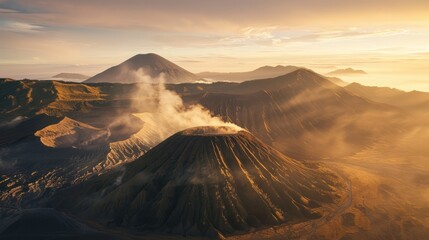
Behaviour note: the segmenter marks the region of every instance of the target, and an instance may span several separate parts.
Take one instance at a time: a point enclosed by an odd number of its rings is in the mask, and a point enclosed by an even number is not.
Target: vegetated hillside
[[[159,232],[185,236],[193,235],[218,237],[225,234],[233,234],[250,231],[255,228],[272,226],[287,222],[297,222],[318,218],[326,212],[325,206],[338,203],[344,192],[342,179],[322,167],[310,169],[299,162],[285,156],[256,138],[250,132],[222,126],[208,126],[188,129],[180,132],[170,137],[133,162],[127,165],[122,173],[118,171],[95,177],[60,193],[52,200],[55,206],[85,217],[103,222],[114,221],[116,225],[134,228],[143,231]]]
[[[111,84],[107,83],[91,85],[87,84],[79,83],[52,81],[23,80],[17,81],[6,79],[0,79],[0,126],[9,126],[17,123],[21,120],[43,114],[54,117],[60,118],[67,117],[90,124],[96,127],[105,127],[120,116],[128,115],[133,112],[138,112],[136,109],[147,107],[149,104],[145,102],[140,105],[136,104],[134,98],[138,89],[137,85],[121,84]]]
[[[139,54],[127,60],[120,64],[110,68],[86,80],[86,83],[108,82],[111,83],[130,83],[147,82],[145,83],[153,82],[152,79],[159,77],[162,72],[164,81],[168,83],[194,82],[200,79],[199,77],[162,57],[153,53],[147,54]]]
[[[52,81],[40,81],[26,80],[16,81],[8,79],[0,79],[0,120],[5,122],[10,121],[20,116],[24,116],[33,115],[43,107],[54,101],[56,98],[56,91]]]
[[[71,83],[55,81],[48,81],[26,80],[17,81],[4,79],[0,81],[0,110],[2,114],[0,120],[5,122],[10,121],[17,117],[31,117],[37,114],[46,114],[52,116],[63,117],[66,113],[83,112],[88,111],[93,107],[94,103],[104,99],[104,95],[100,92],[98,88],[78,83]]]

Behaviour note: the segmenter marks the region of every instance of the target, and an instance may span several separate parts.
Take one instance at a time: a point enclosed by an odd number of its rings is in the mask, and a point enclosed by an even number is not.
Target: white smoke
[[[143,73],[142,69],[134,73],[140,78],[139,90],[134,98],[140,106],[141,112],[150,112],[151,123],[155,123],[159,135],[164,138],[169,136],[179,131],[194,127],[203,126],[226,126],[235,132],[243,129],[233,123],[225,122],[218,117],[212,116],[210,112],[202,106],[197,104],[186,106],[180,96],[176,93],[165,88],[165,82],[163,74],[154,80]],[[143,115],[135,114],[145,122],[150,122]],[[153,106],[148,109],[147,106]]]
[[[2,123],[0,123],[0,127],[13,127],[17,125],[23,121],[27,119],[27,117],[25,116],[18,116],[16,117],[10,121]]]

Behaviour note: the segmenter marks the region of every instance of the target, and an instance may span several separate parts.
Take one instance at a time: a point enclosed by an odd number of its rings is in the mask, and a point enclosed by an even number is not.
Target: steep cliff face
[[[213,236],[243,232],[256,228],[271,226],[291,221],[296,222],[320,217],[323,212],[323,205],[337,202],[341,191],[341,179],[329,172],[307,168],[301,163],[285,156],[257,139],[249,132],[228,127],[198,127],[179,132],[164,141],[133,162],[127,165],[122,173],[118,172],[103,175],[92,179],[88,182],[74,187],[56,198],[58,207],[68,209],[87,216],[95,216],[99,219],[113,220],[119,225],[174,234]],[[77,205],[73,197],[79,197],[81,203]]]

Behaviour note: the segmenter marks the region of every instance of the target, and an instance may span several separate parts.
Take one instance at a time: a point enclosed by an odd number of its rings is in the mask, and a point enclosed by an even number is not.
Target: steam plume
[[[142,83],[137,85],[140,87],[134,99],[139,102],[140,107],[143,102],[145,106],[141,107],[140,112],[150,112],[145,114],[135,114],[145,122],[156,124],[156,130],[162,140],[176,132],[189,128],[199,126],[227,126],[235,132],[243,129],[234,124],[229,122],[225,122],[218,117],[212,116],[210,112],[200,105],[195,105],[185,106],[180,96],[174,92],[166,89],[164,77],[162,73],[158,78],[153,79],[144,74],[143,70],[141,69],[135,72],[136,77],[140,77]]]

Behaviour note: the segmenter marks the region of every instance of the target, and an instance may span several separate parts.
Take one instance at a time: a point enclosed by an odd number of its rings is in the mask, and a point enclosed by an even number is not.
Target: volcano
[[[286,66],[278,65],[276,66],[264,66],[256,69],[252,71],[244,72],[231,72],[227,73],[215,72],[204,72],[196,74],[200,77],[210,79],[218,81],[226,81],[224,80],[237,82],[256,79],[271,78],[287,74],[301,68],[296,66]]]
[[[247,131],[228,126],[215,127],[214,126],[192,128],[177,133],[165,140],[138,159],[125,167],[125,171],[101,175],[70,189],[56,198],[57,207],[79,214],[116,223],[121,226],[136,228],[142,231],[147,231],[190,236],[209,236],[218,237],[222,235],[246,232],[254,229],[282,224],[288,222],[297,222],[318,218],[324,213],[325,205],[334,204],[338,201],[343,184],[339,177],[330,172],[319,169],[310,169],[298,161],[288,158],[259,140]]]
[[[118,65],[110,68],[86,80],[86,83],[108,82],[111,83],[136,83],[159,77],[162,72],[162,74],[166,83],[170,83],[193,82],[199,80],[199,77],[164,58],[154,53],[149,53],[147,54],[138,54]]]

